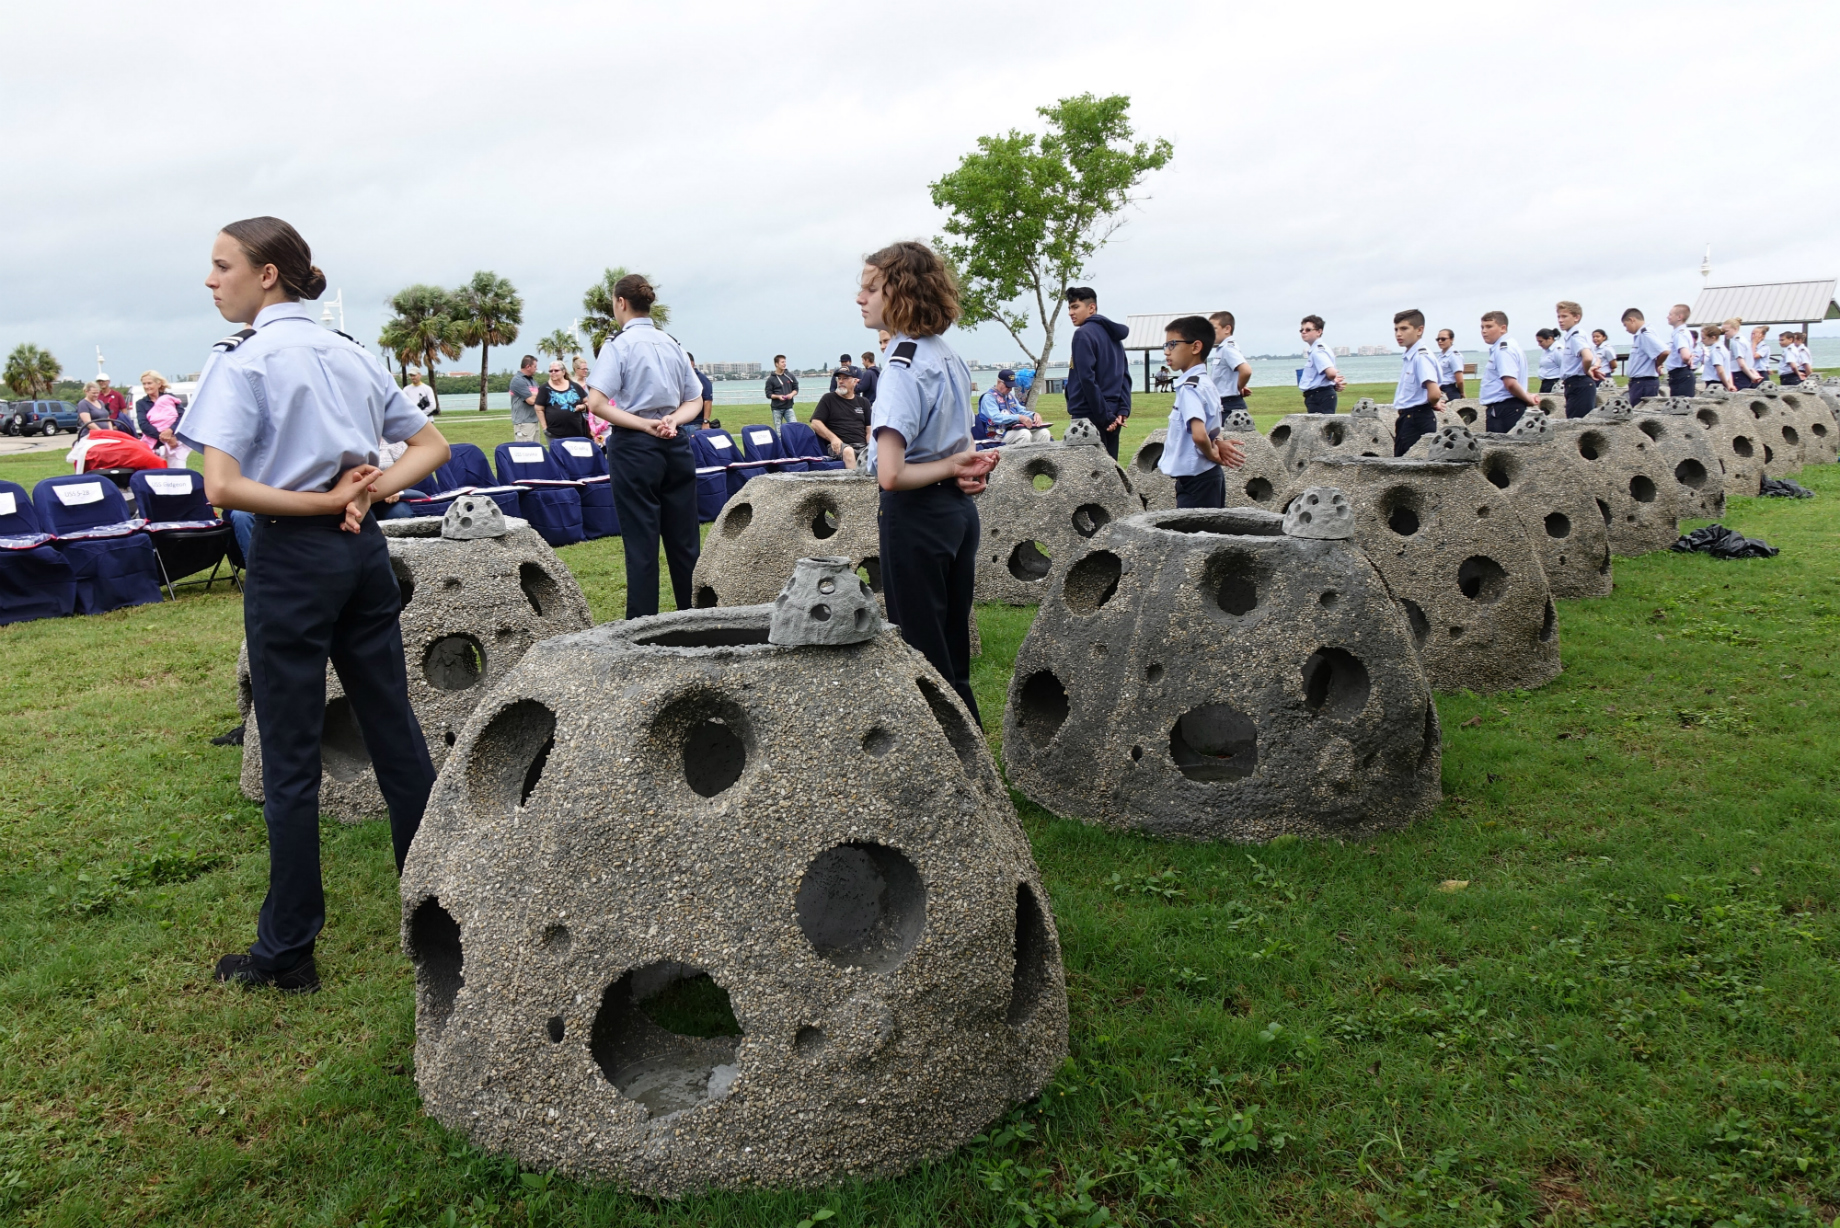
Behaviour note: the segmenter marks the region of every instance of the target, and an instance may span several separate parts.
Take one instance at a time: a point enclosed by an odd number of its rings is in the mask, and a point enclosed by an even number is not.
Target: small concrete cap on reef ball
[[[441,536],[451,540],[472,540],[504,536],[509,530],[503,511],[495,501],[486,496],[464,495],[455,500],[444,515]]]
[[[799,558],[794,572],[774,602],[767,640],[777,646],[841,646],[873,640],[883,625],[874,591],[857,575],[848,558],[842,557]]]
[[[1306,488],[1290,503],[1283,516],[1282,532],[1291,537],[1336,540],[1353,538],[1354,522],[1352,509],[1346,496],[1340,489],[1332,486],[1312,486]]]
[[[1429,447],[1428,459],[1449,462],[1475,462],[1480,460],[1481,450],[1477,440],[1467,427],[1460,425],[1448,425],[1439,429]]]
[[[1256,426],[1252,417],[1246,409],[1234,409],[1226,414],[1223,418],[1221,429],[1225,432],[1232,433],[1248,433],[1256,431]]]
[[[1541,409],[1534,406],[1524,410],[1519,420],[1505,433],[1511,438],[1534,440],[1547,440],[1552,433],[1549,415]]]
[[[1350,412],[1350,416],[1378,416],[1379,407],[1373,399],[1364,397],[1359,399]]]
[[[1088,419],[1075,418],[1070,421],[1063,434],[1063,442],[1070,444],[1084,444],[1101,447],[1102,441],[1098,427]]]
[[[1616,394],[1594,408],[1590,416],[1602,419],[1627,419],[1633,414],[1633,407],[1624,394]]]

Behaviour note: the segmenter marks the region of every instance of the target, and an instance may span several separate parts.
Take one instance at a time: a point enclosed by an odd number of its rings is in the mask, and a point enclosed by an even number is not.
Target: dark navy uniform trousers
[[[1224,508],[1224,471],[1220,465],[1213,465],[1196,475],[1175,477],[1176,505],[1178,509],[1199,508],[1217,509]]]
[[[1566,419],[1576,419],[1586,417],[1596,406],[1597,385],[1586,375],[1566,376],[1563,381]]]
[[[611,431],[607,446],[613,497],[623,539],[627,593],[626,618],[657,615],[659,607],[659,544],[662,537],[677,609],[692,609],[692,575],[699,555],[700,535],[696,499],[695,465],[687,435],[680,431],[674,439],[661,439],[646,432],[616,427]]]
[[[245,623],[255,712],[259,726],[271,877],[251,955],[262,972],[284,973],[311,955],[325,919],[319,844],[321,744],[326,703],[325,672],[328,659],[337,670],[387,804],[398,872],[417,832],[435,775],[420,726],[409,704],[400,625],[401,597],[384,538],[374,518],[367,516],[358,535],[341,530],[339,516],[257,517],[245,586]]]
[[[1516,397],[1485,406],[1485,430],[1490,433],[1505,433],[1513,428],[1519,421],[1528,407]]]
[[[1428,434],[1435,434],[1438,428],[1436,414],[1428,403],[1397,410],[1395,429],[1395,457],[1403,457],[1420,438]]]
[[[922,654],[963,699],[972,716],[981,725],[981,717],[969,682],[970,660],[969,619],[971,615],[981,526],[974,500],[950,480],[911,491],[883,491],[880,495],[879,525],[881,578],[889,619],[898,625],[906,642]]]
[[[1697,378],[1694,369],[1689,367],[1678,367],[1668,370],[1667,374],[1670,397],[1691,398],[1697,393]]]
[[[1640,404],[1642,400],[1659,396],[1659,377],[1630,377],[1628,384],[1627,395],[1632,407]]]
[[[1335,414],[1338,403],[1338,395],[1334,385],[1325,385],[1320,387],[1304,390],[1302,394],[1306,412],[1313,414]]]

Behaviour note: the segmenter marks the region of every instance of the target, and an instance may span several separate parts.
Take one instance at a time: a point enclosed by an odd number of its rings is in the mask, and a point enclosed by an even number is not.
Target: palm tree
[[[435,386],[436,364],[442,358],[457,359],[464,347],[457,339],[452,305],[447,292],[436,285],[415,284],[397,293],[388,303],[396,315],[385,326],[379,342],[393,349],[402,361],[418,361],[423,367],[430,386]],[[440,408],[438,389],[434,394],[436,413]]]
[[[583,307],[586,314],[580,322],[581,329],[589,338],[591,351],[597,354],[607,339],[619,331],[620,325],[614,317],[614,286],[629,272],[623,267],[613,267],[605,270],[602,278],[587,290],[583,298]],[[653,322],[661,328],[669,322],[670,310],[661,300],[654,303],[649,315]]]
[[[569,358],[581,352],[581,346],[577,337],[559,328],[535,342],[535,348],[541,353],[566,363]]]
[[[522,319],[523,301],[509,280],[488,271],[477,271],[468,283],[451,293],[455,339],[465,346],[478,345],[482,351],[479,381],[479,411],[487,410],[488,353],[492,345],[508,345],[516,340]]]
[[[21,343],[9,355],[4,366],[4,381],[16,392],[23,393],[26,398],[50,398],[56,382],[62,371],[61,365],[50,352],[34,344]]]

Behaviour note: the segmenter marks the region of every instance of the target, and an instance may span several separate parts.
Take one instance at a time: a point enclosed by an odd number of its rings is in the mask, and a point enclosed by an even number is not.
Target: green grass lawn
[[[237,794],[238,751],[207,744],[234,721],[240,599],[223,591],[103,616],[0,627],[0,1223],[35,1225],[791,1225],[831,1209],[829,1224],[1786,1225],[1840,1217],[1839,805],[1835,802],[1840,566],[1832,512],[1840,469],[1803,474],[1814,501],[1733,500],[1725,523],[1783,547],[1779,559],[1728,563],[1665,553],[1618,562],[1613,596],[1560,604],[1565,674],[1536,693],[1442,696],[1445,804],[1410,828],[1363,845],[1282,841],[1256,848],[1181,845],[1087,829],[1018,800],[1060,922],[1072,1009],[1072,1057],[1044,1096],[975,1145],[897,1180],[817,1192],[713,1195],[664,1204],[528,1172],[477,1151],[421,1114],[413,1082],[413,975],[397,944],[398,909],[385,824],[323,826],[330,921],[318,951],[327,991],[305,1000],[227,990],[209,981],[214,958],[249,943],[267,872],[260,812]],[[1010,670],[1033,610],[983,606],[975,685],[995,737]],[[624,602],[617,541],[564,548],[599,620],[617,616]],[[26,482],[62,469],[34,456],[0,459],[0,476]],[[454,439],[509,432],[450,411],[439,422]],[[1144,397],[1125,445],[1160,423],[1168,398]],[[1288,405],[1260,390],[1261,422]]]

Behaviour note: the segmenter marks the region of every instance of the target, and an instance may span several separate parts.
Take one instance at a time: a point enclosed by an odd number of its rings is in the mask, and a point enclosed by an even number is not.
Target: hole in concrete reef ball
[[[866,607],[858,607],[853,616],[854,627],[858,632],[869,630],[872,614]],[[867,588],[866,584],[864,588],[866,594]]]
[[[478,639],[469,634],[461,633],[443,637],[433,642],[426,651],[422,664],[424,676],[428,683],[437,689],[455,691],[467,689],[478,684],[484,677],[486,665],[484,648]]]
[[[833,965],[881,973],[894,969],[912,952],[924,929],[926,890],[917,870],[904,854],[886,845],[853,842],[826,849],[809,864],[795,896],[795,912],[801,929],[817,954]]]
[[[549,1018],[546,1025],[546,1030],[550,1041],[554,1044],[560,1044],[565,1036],[565,1024],[562,1015],[554,1015]]]
[[[531,562],[520,564],[519,574],[520,587],[532,609],[541,617],[548,617],[561,612],[564,603],[562,588],[551,574],[541,565]]]
[[[1160,442],[1149,442],[1138,453],[1136,459],[1136,467],[1142,472],[1148,473],[1156,471],[1164,451],[1164,445]]]
[[[697,588],[694,602],[695,608],[716,608],[719,604],[718,595],[714,589],[706,584]]]
[[[1458,587],[1465,597],[1482,604],[1492,604],[1500,600],[1507,590],[1507,573],[1496,561],[1486,556],[1476,555],[1466,559],[1460,564],[1458,572]]]
[[[793,1037],[793,1050],[800,1057],[815,1058],[822,1052],[828,1040],[820,1028],[812,1026],[801,1026]]]
[[[750,503],[742,502],[731,506],[722,514],[722,532],[725,537],[732,538],[738,536],[750,526],[753,515],[753,509]]]
[[[1763,449],[1764,453],[1764,459],[1766,464],[1772,463],[1774,458],[1773,448],[1766,444]]]
[[[1081,504],[1074,512],[1072,518],[1074,528],[1082,537],[1090,537],[1111,520],[1111,515],[1104,507],[1094,504]]]
[[[1037,582],[1047,577],[1051,569],[1051,556],[1046,546],[1039,541],[1024,541],[1014,547],[1008,561],[1008,568],[1013,577],[1023,582]]]
[[[445,744],[451,748],[455,743],[457,739],[455,732],[451,729],[446,731],[443,736]]]
[[[1339,595],[1333,591],[1324,591],[1318,598],[1319,604],[1322,608],[1329,609],[1333,608],[1339,603]]]
[[[881,592],[881,574],[878,556],[868,556],[863,559],[857,570],[859,578],[866,583],[871,591],[877,593]]]
[[[1581,457],[1592,462],[1608,452],[1607,441],[1602,435],[1594,431],[1587,431],[1580,434],[1577,443],[1577,449]]]
[[[885,728],[878,725],[869,730],[862,739],[862,749],[871,756],[879,758],[887,754],[894,744],[894,736]]]
[[[1291,436],[1292,428],[1288,425],[1279,424],[1271,431],[1269,437],[1271,443],[1275,446],[1283,446]]]
[[[1462,421],[1467,424],[1473,424],[1476,420],[1477,414],[1474,408],[1466,406],[1462,406],[1457,410],[1457,414]]]
[[[1026,462],[1023,473],[1036,491],[1046,491],[1054,486],[1058,478],[1058,468],[1046,457],[1036,457]]]
[[[1786,444],[1793,446],[1799,443],[1799,434],[1794,428],[1785,424],[1782,428],[1782,438]]]
[[[496,712],[479,735],[471,748],[466,770],[468,791],[475,811],[480,814],[509,814],[526,803],[540,780],[554,743],[555,715],[546,705],[531,699],[519,699]]]
[[[1191,780],[1214,782],[1244,778],[1252,774],[1257,765],[1257,727],[1250,718],[1227,704],[1209,704],[1191,710],[1180,717],[1171,728],[1170,754],[1181,773]]]
[[[831,537],[837,532],[840,521],[837,511],[829,506],[822,506],[814,512],[809,523],[814,538],[823,539]]]
[[[1271,522],[1255,509],[1227,508],[1208,511],[1194,511],[1189,514],[1157,522],[1154,527],[1162,531],[1189,534],[1209,534],[1278,537],[1283,536],[1281,523]]]
[[[1144,753],[1144,748],[1140,745],[1135,745],[1131,748],[1130,755],[1133,762],[1141,761]]]
[[[546,926],[543,933],[540,944],[546,954],[556,957],[566,956],[570,948],[572,937],[567,926],[558,923]]]
[[[1064,686],[1051,671],[1043,670],[1030,674],[1020,690],[1018,708],[1018,727],[1025,737],[1036,746],[1045,746],[1055,735],[1068,716],[1069,702]]]
[[[349,698],[341,696],[328,701],[325,707],[320,747],[323,771],[338,781],[353,781],[371,767],[371,760]]]
[[[1122,573],[1122,563],[1117,555],[1109,551],[1100,550],[1089,553],[1069,569],[1062,591],[1063,600],[1072,612],[1082,614],[1090,614],[1103,606],[1115,595]]]
[[[1146,668],[1145,675],[1146,681],[1152,684],[1160,683],[1165,674],[1164,666],[1159,663],[1152,663]]]
[[[1568,516],[1561,512],[1551,512],[1544,519],[1545,530],[1550,537],[1561,539],[1568,537],[1571,531],[1571,523]]]
[[[401,606],[407,608],[412,600],[416,586],[413,569],[405,559],[392,555],[390,561],[392,571],[398,583]]]
[[[1267,502],[1273,495],[1273,486],[1268,480],[1262,477],[1254,477],[1243,486],[1245,495],[1256,502],[1263,503]]]
[[[819,592],[826,595],[834,594],[836,588],[836,584],[835,579],[829,576],[825,576],[819,580],[817,587]]]
[[[1549,596],[1545,606],[1542,628],[1539,637],[1540,641],[1544,643],[1551,643],[1556,637],[1557,632],[1556,611],[1555,604]]]
[[[1754,456],[1754,448],[1751,440],[1747,436],[1739,435],[1733,437],[1731,444],[1732,451],[1739,457],[1748,458]]]
[[[1230,550],[1217,552],[1208,559],[1202,578],[1203,591],[1223,613],[1237,617],[1250,613],[1259,604],[1258,567],[1254,558],[1246,553]]]
[[[1819,422],[1811,423],[1811,432],[1818,438],[1825,438],[1828,433],[1827,428]]]
[[[1485,519],[1489,517],[1491,510],[1488,506],[1484,505],[1477,508],[1477,517],[1480,519]]]
[[[1645,475],[1638,474],[1631,478],[1629,485],[1630,495],[1639,502],[1647,503],[1654,501],[1657,495],[1657,489],[1655,483]]]
[[[1747,407],[1756,419],[1761,420],[1767,416],[1768,412],[1768,408],[1766,403],[1760,400],[1754,400],[1749,403]]]
[[[1703,408],[1696,413],[1695,417],[1702,425],[1708,428],[1718,427],[1720,421],[1719,415],[1713,410],[1709,408]]]
[[[431,896],[418,905],[411,916],[409,931],[410,956],[416,975],[418,1004],[435,1035],[439,1035],[449,1020],[458,994],[464,984],[464,959],[460,927],[436,897]]]
[[[1652,418],[1643,420],[1639,425],[1639,429],[1652,440],[1659,442],[1665,432],[1660,422]]]
[[[928,677],[916,678],[916,683],[948,743],[959,758],[966,773],[975,779],[980,776],[981,756],[984,746],[981,731],[975,728],[956,700],[956,696],[950,696]]]
[[[1497,454],[1490,456],[1483,466],[1483,474],[1491,484],[1501,489],[1508,489],[1512,481],[1512,472],[1506,457]]]
[[[1401,487],[1390,490],[1383,495],[1379,506],[1390,530],[1400,536],[1410,536],[1418,532],[1421,525],[1416,494],[1408,488]]]
[[[811,607],[809,614],[816,622],[828,622],[832,615],[831,607],[826,604],[820,603]]]
[[[1346,434],[1345,429],[1341,423],[1333,422],[1328,422],[1323,425],[1323,435],[1326,441],[1332,446],[1340,446],[1345,442]]]
[[[685,778],[695,792],[704,797],[714,797],[727,789],[739,778],[746,763],[746,749],[740,737],[719,718],[706,718],[692,726],[685,734],[682,749]]]
[[[646,646],[692,648],[739,647],[768,644],[769,630],[764,627],[739,627],[701,626],[671,630],[637,638],[634,642]]]
[[[1409,599],[1400,599],[1399,603],[1406,614],[1414,646],[1422,649],[1427,642],[1430,634],[1430,627],[1427,616],[1417,603]]]
[[[1028,883],[1018,883],[1013,951],[1014,966],[1010,999],[1006,1017],[1009,1026],[1020,1029],[1032,1020],[1052,979],[1050,960],[1051,942],[1043,909]]]
[[[1613,516],[1612,511],[1607,502],[1601,499],[1595,501],[1606,526],[1610,525],[1613,521]]]
[[[589,1051],[602,1073],[624,1096],[642,1105],[650,1117],[662,1117],[726,1095],[737,1076],[736,1054],[740,1032],[727,991],[703,970],[677,961],[659,961],[627,972],[605,990],[590,1028]]]
[[[1366,707],[1370,693],[1370,681],[1367,669],[1357,657],[1340,648],[1325,647],[1317,650],[1305,661],[1302,672],[1306,707],[1313,712],[1340,720],[1353,719]]]

